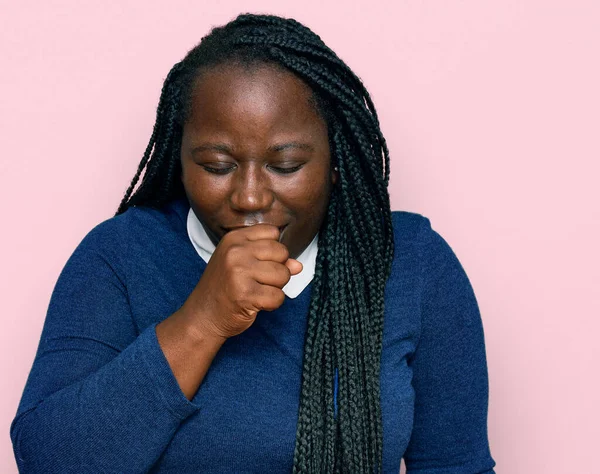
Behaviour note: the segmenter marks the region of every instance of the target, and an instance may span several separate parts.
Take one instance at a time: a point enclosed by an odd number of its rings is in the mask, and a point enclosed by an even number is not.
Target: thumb
[[[285,263],[286,267],[289,269],[292,276],[299,274],[302,271],[303,267],[302,263],[301,263],[297,260],[289,258]]]

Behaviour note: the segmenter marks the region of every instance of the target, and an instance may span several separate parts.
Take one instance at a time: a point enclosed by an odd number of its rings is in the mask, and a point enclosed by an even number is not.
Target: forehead
[[[292,73],[278,66],[269,64],[256,64],[244,65],[235,63],[214,66],[199,73],[194,82],[190,97],[190,121],[199,121],[215,120],[222,122],[230,119],[247,121],[251,117],[262,122],[276,121],[280,123],[291,122],[299,123],[320,121],[322,117],[318,113],[312,91],[308,85]]]

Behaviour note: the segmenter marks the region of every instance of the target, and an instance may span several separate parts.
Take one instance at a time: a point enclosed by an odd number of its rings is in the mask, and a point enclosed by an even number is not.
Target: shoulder
[[[78,246],[74,253],[93,253],[100,254],[111,260],[136,253],[143,248],[154,248],[158,250],[170,245],[187,234],[186,225],[187,213],[190,205],[185,200],[177,200],[166,204],[163,208],[157,209],[144,206],[138,206],[127,209],[125,212],[102,221],[89,231]]]
[[[155,236],[156,233],[168,231],[179,231],[185,229],[188,209],[189,205],[183,200],[177,200],[168,203],[160,209],[143,206],[139,206],[131,207],[121,214],[110,218],[100,223],[90,231],[89,237],[109,238],[116,235],[125,233],[131,235],[150,235]]]
[[[431,222],[429,218],[419,213],[406,211],[392,211],[392,221],[394,233],[394,241],[396,249],[405,249],[412,248],[415,252],[425,244],[431,243],[432,239],[436,233],[432,228]]]
[[[392,221],[394,237],[394,251],[391,271],[388,282],[388,286],[393,290],[394,295],[407,286],[406,280],[417,282],[420,278],[422,272],[423,262],[423,235],[424,229],[430,228],[429,218],[415,212],[401,211],[392,211]]]
[[[417,274],[421,277],[428,279],[435,275],[444,267],[453,267],[460,271],[461,265],[454,251],[445,238],[433,227],[429,218],[421,214],[407,211],[392,211],[392,218],[394,237],[394,259],[392,269],[392,278],[400,273],[410,273]]]
[[[421,214],[413,212],[396,210],[398,211],[392,211],[392,221],[394,232],[394,239],[396,244],[413,241],[418,238],[424,227],[431,227],[429,219]]]
[[[391,293],[405,294],[411,288],[417,296],[421,310],[421,327],[438,332],[438,328],[446,328],[456,325],[464,327],[481,327],[481,321],[477,301],[470,279],[456,253],[447,241],[432,225],[430,219],[419,214],[400,212],[393,212],[395,239],[394,258],[389,282]]]
[[[394,240],[396,248],[411,248],[424,254],[434,252],[434,253],[447,252],[450,248],[448,243],[432,225],[430,219],[422,214],[406,211],[392,211],[392,219],[394,234]]]
[[[392,279],[398,279],[400,274],[408,272],[417,276],[421,282],[423,294],[423,304],[448,304],[452,301],[469,299],[475,301],[472,285],[463,265],[452,246],[432,225],[430,219],[419,214],[407,212],[393,212],[394,234],[395,241],[394,260],[392,271]]]

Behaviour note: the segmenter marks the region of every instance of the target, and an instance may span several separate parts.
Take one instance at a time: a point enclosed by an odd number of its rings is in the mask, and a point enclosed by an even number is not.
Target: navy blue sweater
[[[188,201],[178,199],[161,211],[142,207],[133,208],[96,226],[81,242],[64,267],[53,292],[38,349],[11,431],[15,456],[21,472],[32,473],[277,473],[290,472],[292,467],[299,400],[306,319],[312,285],[273,312],[261,312],[250,329],[224,343],[192,401],[185,399],[158,343],[154,326],[180,308],[196,285],[206,267],[189,240],[186,229]],[[487,433],[488,383],[483,329],[477,302],[466,274],[447,242],[431,228],[429,219],[415,213],[393,212],[396,250],[392,273],[386,288],[383,350],[381,362],[381,399],[384,441],[383,472],[398,474],[402,456],[412,474],[461,474],[492,473],[495,464],[490,455]]]

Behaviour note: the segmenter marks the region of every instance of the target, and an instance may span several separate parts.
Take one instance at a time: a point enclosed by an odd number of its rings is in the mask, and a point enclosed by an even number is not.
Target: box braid
[[[183,125],[190,112],[191,95],[194,83],[203,71],[219,64],[232,63],[248,66],[264,63],[292,72],[312,88],[316,108],[327,123],[332,161],[339,169],[339,179],[332,191],[326,217],[320,231],[319,247],[307,324],[293,473],[348,472],[372,473],[381,472],[383,437],[380,397],[380,365],[382,346],[385,285],[390,272],[394,249],[389,196],[387,189],[389,178],[389,155],[372,100],[361,81],[316,34],[296,21],[268,15],[244,14],[224,26],[215,28],[170,71],[163,85],[153,132],[137,171],[117,211],[117,215],[136,204],[158,208],[172,200],[185,195],[181,181],[180,149]],[[334,409],[334,377],[338,378],[337,410]],[[143,171],[145,176],[134,194],[134,189]]]

